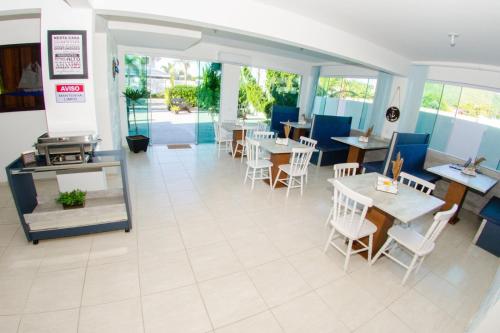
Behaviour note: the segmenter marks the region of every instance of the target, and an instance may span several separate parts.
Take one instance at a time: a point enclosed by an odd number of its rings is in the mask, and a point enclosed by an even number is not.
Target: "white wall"
[[[47,131],[47,127],[45,110],[37,111],[12,112],[0,113],[0,141],[5,143],[2,147],[0,157],[0,182],[6,181],[6,175],[3,168],[16,158],[20,156],[21,152],[33,149],[33,145],[36,141],[37,137]],[[40,42],[40,19],[36,18],[31,19],[13,20],[6,20],[0,21],[0,31],[9,32],[0,34],[0,45],[27,43],[35,43]]]
[[[444,81],[452,83],[457,83],[465,85],[470,85],[493,89],[500,89],[500,68],[497,68],[489,66],[484,69],[480,66],[472,66],[462,67],[458,64],[454,65],[447,65],[449,66],[439,65],[433,65],[429,66],[428,77],[429,80]]]
[[[321,66],[320,72],[320,76],[334,76],[355,77],[377,77],[378,71],[362,67],[350,65],[338,64],[331,65],[325,65]]]

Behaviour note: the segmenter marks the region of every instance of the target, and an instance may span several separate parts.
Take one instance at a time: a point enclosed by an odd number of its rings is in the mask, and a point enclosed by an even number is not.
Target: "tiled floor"
[[[476,311],[499,265],[497,258],[469,244],[480,221],[465,210],[458,225],[446,227],[434,253],[426,261],[418,275],[412,277],[404,288],[400,283],[404,273],[401,267],[383,258],[370,268],[360,256],[353,257],[347,274],[342,271],[343,257],[332,248],[324,255],[322,249],[328,232],[323,225],[329,209],[331,190],[325,180],[333,174],[330,168],[310,168],[309,183],[302,198],[296,190],[286,199],[284,189],[272,191],[259,181],[254,191],[242,184],[244,165],[223,154],[219,160],[213,145],[199,145],[190,150],[169,150],[162,146],[153,147],[147,154],[130,155],[129,170],[135,228],[130,233],[116,232],[40,242],[37,246],[28,243],[20,229],[7,186],[0,187],[0,332],[215,332],[219,333],[238,332],[463,332],[470,318]],[[411,227],[424,229],[426,222],[416,220]],[[40,186],[53,186],[45,180]]]

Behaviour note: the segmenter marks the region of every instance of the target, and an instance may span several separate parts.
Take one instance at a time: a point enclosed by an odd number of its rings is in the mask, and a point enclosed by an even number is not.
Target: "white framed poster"
[[[87,51],[86,30],[48,30],[48,37],[49,75],[50,79],[84,79],[88,78],[87,67]]]

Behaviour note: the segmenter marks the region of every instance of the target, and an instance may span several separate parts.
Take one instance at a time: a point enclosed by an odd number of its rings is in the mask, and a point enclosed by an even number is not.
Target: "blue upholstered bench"
[[[483,208],[479,214],[483,219],[482,223],[474,239],[474,243],[485,250],[499,257],[500,255],[500,198],[493,196]]]
[[[392,177],[391,161],[396,159],[398,151],[404,160],[403,167],[403,171],[433,183],[440,179],[440,177],[432,173],[428,172],[424,169],[424,165],[428,147],[429,139],[429,134],[409,133],[404,133],[394,132],[385,158],[383,161],[379,161],[363,163],[366,172],[377,172]]]
[[[284,130],[284,125],[280,122],[286,121],[297,122],[299,117],[299,107],[293,107],[277,105],[273,105],[271,117],[271,122],[270,127],[271,131],[277,133],[278,137],[285,137]]]
[[[318,166],[331,165],[338,163],[346,163],[349,147],[348,145],[332,140],[331,137],[346,137],[350,135],[352,117],[320,115],[314,115],[311,131],[311,138],[318,141],[316,148],[319,150],[313,154],[310,162]]]

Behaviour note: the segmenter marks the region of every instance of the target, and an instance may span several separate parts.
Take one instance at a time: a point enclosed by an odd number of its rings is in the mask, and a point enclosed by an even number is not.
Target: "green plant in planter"
[[[63,205],[63,207],[70,207],[68,208],[75,207],[83,207],[85,203],[86,196],[86,192],[77,189],[70,192],[61,192],[59,196],[56,200],[59,203]]]
[[[149,98],[150,96],[150,92],[145,88],[138,89],[138,88],[127,87],[123,93],[124,96],[126,97],[132,108],[136,133],[138,133],[138,129],[137,125],[135,107],[139,100],[145,98]]]

